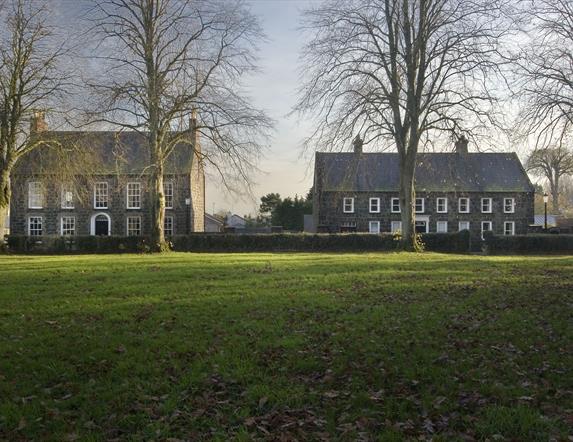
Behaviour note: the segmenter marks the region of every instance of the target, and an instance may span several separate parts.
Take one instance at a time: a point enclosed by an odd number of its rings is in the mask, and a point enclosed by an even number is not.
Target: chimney
[[[30,133],[37,133],[49,130],[48,129],[48,126],[45,120],[45,111],[34,110],[30,122]]]
[[[456,153],[468,153],[468,139],[463,135],[456,141],[455,145],[455,149]]]
[[[353,141],[354,153],[357,154],[361,154],[362,152],[363,140],[361,139],[359,134],[357,134]]]
[[[197,119],[197,110],[193,107],[189,123],[189,127],[191,134],[191,141],[196,152],[201,152],[200,144],[199,139],[199,132],[197,129],[198,124]]]

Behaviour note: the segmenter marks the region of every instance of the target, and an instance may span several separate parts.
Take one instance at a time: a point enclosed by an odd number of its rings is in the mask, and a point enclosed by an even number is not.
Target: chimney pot
[[[467,138],[463,135],[456,141],[455,146],[455,151],[458,153],[468,153],[468,144],[469,142]]]
[[[42,132],[48,130],[48,126],[45,120],[45,111],[34,111],[32,117],[30,121],[30,133],[36,133]]]
[[[362,153],[363,141],[360,137],[359,133],[354,139],[353,141],[354,153],[358,154]]]

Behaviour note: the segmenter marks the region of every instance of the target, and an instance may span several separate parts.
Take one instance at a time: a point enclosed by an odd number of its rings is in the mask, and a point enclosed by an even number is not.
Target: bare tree
[[[523,42],[519,45],[522,49],[516,54],[515,63],[518,85],[516,96],[520,107],[518,128],[521,135],[535,135],[537,149],[548,147],[560,143],[573,126],[573,0],[520,0],[521,16],[524,28]]]
[[[567,175],[573,174],[573,152],[563,147],[560,146],[556,147],[547,147],[535,150],[531,154],[528,159],[526,164],[527,170],[538,176],[545,178],[549,184],[550,190],[552,197],[552,205],[553,209],[556,214],[560,213],[559,197],[560,195],[560,183],[562,178]]]
[[[0,228],[4,221],[3,214],[10,202],[11,191],[10,184],[10,174],[21,157],[46,143],[45,139],[34,138],[34,134],[28,130],[28,121],[38,109],[47,110],[56,99],[64,94],[68,76],[62,68],[62,61],[67,52],[59,41],[55,29],[49,23],[47,5],[31,0],[15,0],[5,4],[0,16]]]
[[[496,0],[338,0],[328,1],[305,12],[304,27],[312,33],[312,38],[305,48],[302,56],[304,80],[296,110],[305,115],[311,114],[317,116],[317,129],[307,141],[307,147],[348,146],[355,133],[360,133],[365,142],[384,147],[392,145],[398,150],[400,169],[400,196],[404,247],[410,249],[415,248],[414,180],[417,151],[424,143],[435,140],[440,133],[448,133],[453,137],[470,136],[495,122],[493,108],[496,101],[492,85],[496,75],[500,74],[499,43],[508,29],[503,12],[504,2]]]
[[[202,141],[201,160],[215,168],[228,186],[236,188],[238,182],[248,183],[266,131],[272,124],[262,111],[255,109],[247,97],[241,94],[241,79],[256,70],[256,49],[263,36],[257,20],[241,2],[230,1],[220,2],[197,0],[99,0],[95,9],[97,36],[102,38],[102,45],[97,49],[104,73],[94,84],[100,98],[99,105],[103,111],[97,114],[95,119],[123,129],[139,131],[147,135],[149,150],[149,173],[151,193],[153,225],[151,235],[155,249],[161,250],[164,246],[163,226],[165,202],[163,191],[164,164],[176,146],[182,143],[192,144],[190,138],[192,129],[200,131]],[[195,109],[199,113],[194,129],[186,125]]]

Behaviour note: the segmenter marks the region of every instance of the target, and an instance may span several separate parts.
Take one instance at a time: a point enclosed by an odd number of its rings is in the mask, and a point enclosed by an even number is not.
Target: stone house
[[[456,152],[444,153],[418,153],[415,177],[416,205],[416,230],[421,233],[438,232],[455,232],[466,229],[470,231],[472,240],[480,240],[487,229],[497,234],[525,234],[534,218],[534,189],[516,153],[468,153],[467,140],[456,143]],[[317,232],[395,232],[401,230],[399,191],[399,158],[397,153],[367,153],[362,151],[361,146],[358,142],[353,153],[315,153],[313,217]]]
[[[41,147],[22,157],[11,177],[12,187],[10,229],[11,235],[44,236],[49,235],[78,236],[87,235],[142,236],[151,231],[151,204],[149,190],[147,159],[149,155],[145,134],[132,131],[117,132],[107,131],[49,131],[42,113],[37,113],[32,120],[31,129],[33,136],[56,142],[64,149],[68,146],[85,146],[93,162],[88,169],[82,167],[81,160],[71,153],[66,162],[70,169],[81,171],[66,178],[53,174],[48,166],[53,159],[49,148]],[[192,131],[191,142],[177,145],[167,160],[164,177],[164,186],[166,202],[165,227],[166,236],[204,231],[205,195],[205,180],[197,131]]]

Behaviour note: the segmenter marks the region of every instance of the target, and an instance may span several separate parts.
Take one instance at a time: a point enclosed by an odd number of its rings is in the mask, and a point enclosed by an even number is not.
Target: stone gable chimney
[[[30,133],[37,133],[49,130],[45,118],[45,112],[37,110],[34,111],[30,121]]]
[[[455,145],[455,149],[456,153],[468,153],[468,144],[469,142],[467,138],[463,135],[456,141]]]
[[[359,154],[361,154],[363,151],[362,146],[363,148],[363,140],[361,139],[359,134],[354,138],[353,143],[354,153]]]

